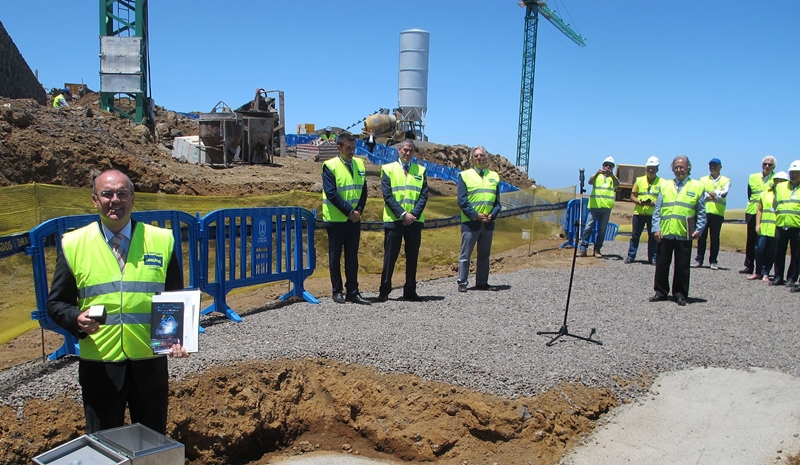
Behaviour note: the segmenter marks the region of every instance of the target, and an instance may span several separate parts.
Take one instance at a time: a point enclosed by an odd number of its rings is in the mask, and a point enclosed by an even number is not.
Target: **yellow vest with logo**
[[[61,94],[60,94],[56,96],[53,101],[53,107],[56,108],[60,108],[61,104],[60,102],[66,100],[64,96]]]
[[[365,183],[365,179],[366,173],[363,159],[353,157],[351,162],[352,168],[352,174],[340,156],[328,160],[324,163],[335,177],[337,191],[340,196],[355,209],[358,205]],[[322,195],[323,201],[323,220],[326,222],[343,222],[347,221],[347,216],[331,203],[327,198],[326,194],[323,189]]]
[[[415,163],[410,163],[409,168],[408,175],[405,174],[401,162],[395,162],[383,165],[381,169],[382,175],[386,174],[390,181],[392,189],[392,194],[394,198],[406,212],[411,212],[419,199],[422,191],[425,168]],[[384,222],[393,222],[399,220],[388,206],[384,205],[383,216]],[[416,221],[420,222],[424,222],[424,211]]]
[[[142,223],[135,224],[123,274],[120,270],[118,262],[106,240],[99,223],[93,223],[82,228],[65,234],[62,239],[63,254],[75,277],[78,291],[78,307],[82,312],[94,305],[104,305],[107,313],[106,323],[99,326],[99,331],[79,340],[81,359],[101,361],[119,361],[151,358],[155,357],[150,346],[150,327],[152,295],[164,291],[168,264],[173,252],[174,238],[170,231]]]
[[[607,209],[613,209],[615,202],[615,191],[614,182],[612,177],[608,177],[602,174],[600,174],[595,177],[593,188],[589,200],[588,205],[590,209],[596,209],[600,208]]]
[[[762,193],[761,198],[762,212],[760,230],[759,236],[775,237],[776,223],[776,212],[774,206],[775,195],[773,191],[767,190]]]
[[[776,226],[784,228],[800,228],[800,186],[792,192],[791,185],[789,181],[780,183],[775,187],[776,209]]]
[[[469,169],[458,173],[463,181],[467,190],[468,200],[469,204],[477,213],[488,214],[493,210],[497,195],[497,191],[500,180],[499,175],[495,172],[485,168],[483,177],[474,169]],[[461,217],[462,223],[472,221],[462,210]]]
[[[633,215],[641,215],[652,216],[655,208],[655,203],[661,190],[660,184],[662,180],[660,177],[656,176],[653,182],[649,183],[646,175],[637,178],[634,185],[637,191],[637,198],[642,201],[651,200],[653,205],[635,205]]]
[[[768,176],[765,183],[762,173],[760,172],[751,174],[749,178],[748,183],[750,190],[750,197],[746,209],[746,214],[756,214],[759,200],[762,192],[764,191],[767,184],[772,183],[774,172]]]
[[[724,216],[726,208],[726,197],[717,197],[717,200],[706,199],[705,206],[707,214],[712,214]],[[709,175],[699,179],[704,184],[706,192],[710,192],[715,190],[714,180]],[[722,175],[718,177],[717,185],[724,186],[730,182],[730,179]]]
[[[661,232],[663,236],[675,236],[688,237],[687,232],[688,230],[687,219],[696,217],[696,207],[699,200],[704,195],[705,189],[703,183],[699,181],[693,180],[687,178],[680,192],[676,190],[674,182],[670,181],[666,181],[661,184],[662,191],[661,193],[662,199],[660,215],[661,223]]]

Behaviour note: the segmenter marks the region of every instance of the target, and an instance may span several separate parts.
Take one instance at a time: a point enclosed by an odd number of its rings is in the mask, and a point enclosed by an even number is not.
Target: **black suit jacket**
[[[122,389],[127,374],[131,374],[136,385],[141,392],[162,386],[168,382],[167,361],[165,355],[154,358],[136,361],[112,362],[102,362],[81,360],[79,368],[79,381],[82,386],[93,390]],[[78,293],[76,280],[62,252],[59,250],[47,305],[48,314],[54,322],[78,338],[85,338],[87,335],[78,329],[77,318],[83,312],[77,307]],[[165,286],[166,291],[184,289],[181,263],[174,248],[168,264]],[[132,232],[137,226],[138,222],[132,220]],[[102,227],[99,222],[97,227]]]

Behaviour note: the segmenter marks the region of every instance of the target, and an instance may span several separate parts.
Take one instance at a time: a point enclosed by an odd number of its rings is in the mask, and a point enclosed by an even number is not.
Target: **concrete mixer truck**
[[[394,109],[391,115],[386,109],[380,112],[369,116],[364,120],[363,132],[361,138],[364,139],[368,138],[371,130],[373,132],[376,142],[388,145],[393,145],[401,142],[407,138],[414,139],[415,137],[413,122],[408,120],[403,120],[403,113],[401,109]]]

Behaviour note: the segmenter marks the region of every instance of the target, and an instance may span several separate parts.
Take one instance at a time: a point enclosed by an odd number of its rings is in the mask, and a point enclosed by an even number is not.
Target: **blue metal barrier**
[[[567,240],[560,248],[569,247],[576,247],[579,242],[582,233],[582,229],[587,222],[589,213],[588,204],[588,198],[583,198],[583,205],[580,209],[581,213],[581,217],[578,225],[579,199],[574,199],[567,202],[567,212],[564,223],[564,228]],[[614,241],[619,232],[619,226],[613,223],[608,223],[604,241]],[[595,223],[589,242],[595,243],[598,232],[599,224]]]
[[[55,245],[57,254],[61,252],[61,240],[62,234],[100,220],[97,214],[90,214],[55,218],[44,222],[30,231],[31,245],[25,249],[26,254],[31,256],[36,300],[36,310],[32,311],[31,318],[37,321],[42,328],[53,331],[65,337],[61,347],[48,357],[52,360],[71,354],[79,354],[78,339],[59,326],[48,316],[46,306],[49,295],[49,277],[45,254],[45,247]],[[197,265],[198,253],[199,222],[191,214],[178,211],[144,211],[132,213],[132,218],[137,221],[171,229],[175,238],[175,250],[179,257],[182,270],[184,261],[183,242],[188,244],[189,288],[196,287],[199,280]]]
[[[201,219],[201,230],[206,232],[201,243],[201,263],[206,264],[206,274],[211,261],[215,263],[214,276],[206,276],[199,288],[214,297],[214,303],[200,313],[220,312],[235,322],[242,322],[241,318],[226,302],[227,293],[235,288],[284,280],[289,280],[294,287],[278,299],[285,300],[291,297],[301,297],[311,303],[320,303],[315,297],[304,289],[304,280],[313,273],[316,265],[314,234],[316,226],[315,213],[299,207],[278,207],[272,208],[230,209],[217,210],[208,214]],[[210,255],[212,239],[214,243],[214,259]]]

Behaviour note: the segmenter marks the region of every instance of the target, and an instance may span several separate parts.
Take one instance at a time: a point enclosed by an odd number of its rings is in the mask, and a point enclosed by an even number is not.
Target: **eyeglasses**
[[[603,166],[606,167],[614,167],[614,164],[606,163],[604,163]]]
[[[762,163],[763,166],[772,166],[775,164],[771,163]]]
[[[131,192],[126,190],[122,190],[114,191],[107,190],[105,191],[101,191],[98,195],[104,198],[111,200],[115,195],[120,200],[126,200],[133,195]]]

